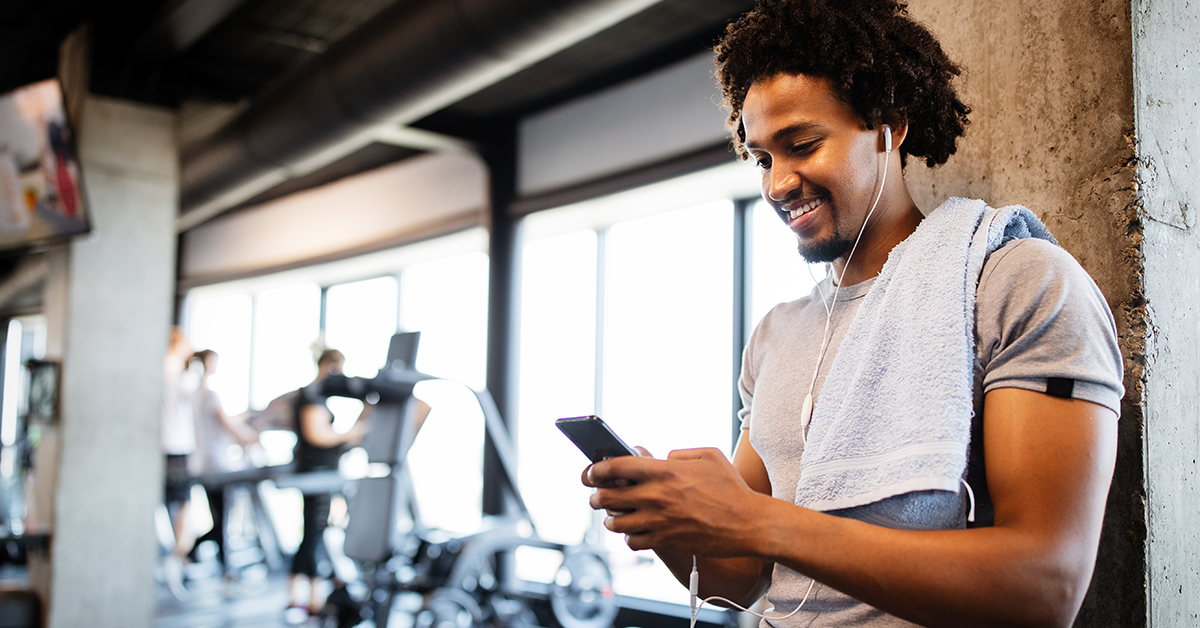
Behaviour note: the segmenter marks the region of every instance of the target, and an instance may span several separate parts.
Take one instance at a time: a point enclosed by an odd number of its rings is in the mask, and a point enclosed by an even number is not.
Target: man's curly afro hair
[[[749,157],[744,147],[745,133],[741,123],[742,107],[751,85],[781,73],[826,77],[837,95],[873,130],[880,123],[908,123],[908,135],[899,150],[904,164],[908,154],[924,159],[929,168],[944,163],[956,150],[956,140],[964,133],[970,108],[959,99],[950,81],[961,72],[929,31],[909,17],[906,4],[895,0],[759,0],[757,8],[729,26],[716,49],[717,76],[721,85],[735,149],[743,159]]]

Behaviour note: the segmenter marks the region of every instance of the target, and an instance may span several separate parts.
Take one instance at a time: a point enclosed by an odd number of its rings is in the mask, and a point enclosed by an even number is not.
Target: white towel
[[[816,404],[804,453],[795,504],[825,512],[859,506],[913,491],[938,490],[957,492],[967,463],[973,408],[974,322],[976,287],[987,255],[1010,240],[1031,237],[1056,240],[1030,210],[1016,205],[994,210],[979,200],[951,198],[929,214],[910,237],[895,247],[848,328],[835,357]]]

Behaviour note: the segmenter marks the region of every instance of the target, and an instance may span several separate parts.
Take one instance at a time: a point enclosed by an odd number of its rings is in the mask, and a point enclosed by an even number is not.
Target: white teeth
[[[800,207],[790,210],[789,217],[793,220],[804,214],[805,214],[814,209],[822,203],[824,199],[818,198]]]

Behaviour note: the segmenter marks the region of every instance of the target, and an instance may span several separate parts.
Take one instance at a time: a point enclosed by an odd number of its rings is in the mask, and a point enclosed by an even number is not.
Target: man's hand
[[[625,535],[627,544],[634,550],[658,549],[717,557],[751,554],[757,527],[762,525],[761,502],[770,498],[754,491],[718,449],[673,450],[666,460],[627,456],[606,460],[590,466],[583,472],[583,484],[599,489],[589,500],[592,508],[610,513],[604,524],[608,529]]]
[[[752,604],[768,589],[773,563],[755,557],[713,558],[714,547],[736,536],[721,526],[708,526],[706,535],[687,533],[689,529],[700,527],[693,518],[705,515],[695,505],[715,501],[723,506],[716,511],[723,511],[748,489],[751,494],[761,496],[771,490],[766,470],[748,439],[748,431],[742,430],[732,467],[717,450],[674,451],[666,460],[655,460],[644,448],[636,447],[641,458],[624,457],[598,463],[584,470],[583,484],[599,489],[591,502],[594,508],[607,510],[609,516],[606,526],[613,530],[624,531],[624,525],[643,534],[627,534],[627,542],[634,550],[652,547],[683,586],[688,586],[694,554],[703,573],[700,592],[703,597],[716,595],[735,600],[747,607]],[[654,545],[666,538],[715,536],[726,535],[705,546],[687,545],[679,549]],[[619,500],[632,510],[606,507]],[[669,503],[651,502],[657,494],[669,498]],[[675,519],[674,513],[681,509],[685,518]],[[732,546],[723,546],[727,552],[733,552]]]

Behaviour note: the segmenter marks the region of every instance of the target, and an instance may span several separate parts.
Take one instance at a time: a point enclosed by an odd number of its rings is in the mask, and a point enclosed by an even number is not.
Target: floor
[[[164,584],[158,587],[158,610],[154,628],[282,628],[297,625],[288,623],[285,614],[288,600],[286,574],[280,574],[263,577],[247,578],[240,582],[227,582],[218,576],[198,577],[187,580],[187,597],[182,600],[176,599]]]
[[[184,600],[178,600],[161,581],[156,588],[158,607],[154,628],[308,628],[319,625],[316,619],[289,617],[285,614],[288,600],[286,574],[256,574],[252,571],[240,582],[227,582],[202,566],[192,570],[187,585],[188,594]],[[26,587],[26,571],[23,565],[0,564],[0,588],[20,589]]]
[[[315,628],[336,628],[338,622],[332,618],[309,617],[297,609],[288,609],[288,577],[286,573],[268,573],[264,565],[255,565],[243,570],[240,579],[236,582],[224,580],[213,560],[193,565],[188,569],[186,583],[187,595],[182,599],[175,597],[161,579],[157,587],[158,608],[154,628]],[[412,628],[413,616],[420,606],[420,595],[410,594],[395,599],[388,628]],[[358,628],[374,628],[374,622],[367,620],[359,623]]]

